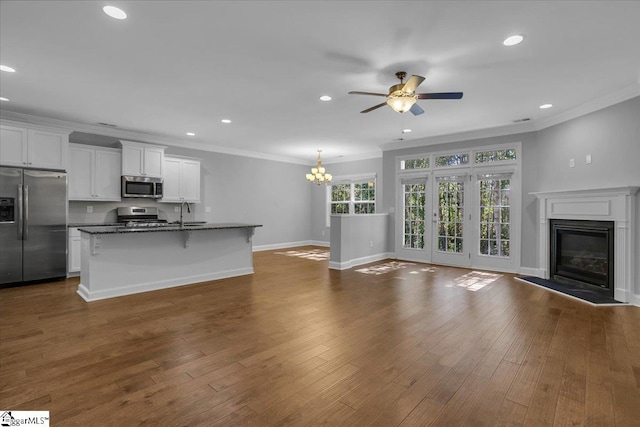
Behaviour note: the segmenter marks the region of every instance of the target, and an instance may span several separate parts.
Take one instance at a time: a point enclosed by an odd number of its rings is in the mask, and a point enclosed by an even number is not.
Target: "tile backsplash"
[[[170,222],[179,220],[179,213],[174,212],[174,208],[181,206],[176,203],[160,203],[151,201],[140,200],[123,202],[76,201],[69,201],[69,208],[68,223],[113,223],[117,221],[117,208],[126,206],[147,207],[157,207],[159,210],[159,219],[165,219]],[[184,209],[183,216],[185,221],[194,221],[198,220],[199,205],[191,203],[191,214]],[[92,213],[87,212],[87,207],[91,207]]]

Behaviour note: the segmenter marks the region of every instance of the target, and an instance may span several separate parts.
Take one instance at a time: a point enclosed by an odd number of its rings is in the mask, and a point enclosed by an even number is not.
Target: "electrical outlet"
[[[212,209],[211,211],[211,207],[207,206],[206,208],[205,206],[205,212],[207,213],[211,213]]]
[[[574,168],[575,166],[575,160],[576,159],[573,158],[569,159],[569,166],[570,168]]]
[[[591,154],[587,154],[586,157],[586,164],[590,164],[592,163],[592,159]]]
[[[175,208],[174,206],[174,211],[175,213],[179,213],[180,211],[180,207],[176,206]]]
[[[373,241],[370,241],[370,246],[372,249],[373,245]]]
[[[86,208],[86,212],[89,213],[93,213],[93,206],[88,205]]]

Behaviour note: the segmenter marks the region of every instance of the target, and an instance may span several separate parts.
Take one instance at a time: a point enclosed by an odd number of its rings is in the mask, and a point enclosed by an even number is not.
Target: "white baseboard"
[[[296,247],[305,246],[318,246],[329,247],[329,242],[316,241],[312,240],[306,240],[308,241],[288,242],[273,244],[253,246],[253,252],[257,252],[261,251],[281,249]]]
[[[352,268],[360,265],[395,257],[393,253],[389,253],[387,252],[354,259],[342,262],[332,261],[329,262],[329,268],[336,270],[344,270]]]
[[[542,278],[544,278],[544,270],[537,268],[524,267],[520,267],[518,270],[518,274],[537,277]]]
[[[252,274],[254,273],[253,267],[248,268],[243,268],[218,272],[210,274],[203,274],[176,279],[163,280],[110,289],[97,291],[91,291],[80,282],[77,292],[85,301],[89,302],[104,299],[134,294],[151,291],[187,285],[214,280]]]

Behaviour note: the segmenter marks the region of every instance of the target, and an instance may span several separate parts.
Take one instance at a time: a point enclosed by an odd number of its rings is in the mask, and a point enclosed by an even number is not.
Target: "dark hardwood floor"
[[[328,270],[325,248],[306,247],[256,253],[254,275],[87,303],[76,294],[78,279],[0,290],[0,410],[49,410],[53,426],[150,425],[159,426],[242,425],[335,425],[420,426],[573,425],[638,426],[640,422],[640,307],[594,307],[512,279],[512,275],[387,260],[343,272]]]

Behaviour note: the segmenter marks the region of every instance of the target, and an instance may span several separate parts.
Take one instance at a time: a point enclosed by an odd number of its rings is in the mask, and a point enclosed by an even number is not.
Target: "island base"
[[[173,287],[254,273],[251,235],[246,228],[157,233],[97,234],[82,233],[81,281],[77,292],[85,301],[92,301]]]

